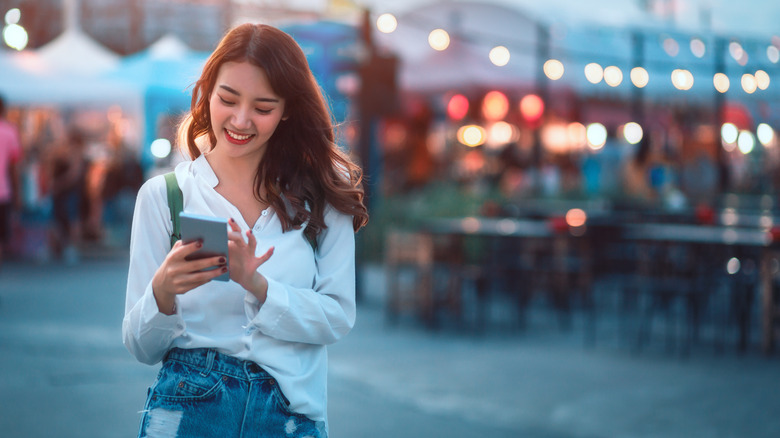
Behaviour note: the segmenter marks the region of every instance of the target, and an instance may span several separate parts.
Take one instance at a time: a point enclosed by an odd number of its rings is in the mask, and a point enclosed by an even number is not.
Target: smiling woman
[[[195,260],[189,258],[202,244],[198,241],[168,245],[173,230],[167,194],[165,176],[153,177],[140,189],[134,215],[123,335],[125,345],[139,361],[152,364],[163,360],[161,373],[149,392],[139,436],[304,436],[327,437],[326,398],[327,358],[326,345],[338,341],[352,328],[355,320],[355,261],[354,232],[367,222],[359,167],[335,145],[332,118],[301,49],[289,35],[271,26],[245,24],[230,31],[207,61],[193,91],[191,111],[182,122],[178,139],[193,160],[178,165],[173,176],[182,193],[183,209],[189,213],[228,219],[228,254]],[[210,281],[229,272],[229,282]]]

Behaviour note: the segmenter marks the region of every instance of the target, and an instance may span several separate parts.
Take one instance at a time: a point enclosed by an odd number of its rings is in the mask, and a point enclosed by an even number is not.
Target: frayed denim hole
[[[177,438],[179,426],[183,415],[183,411],[174,411],[161,408],[157,408],[149,411],[149,419],[148,426],[146,429],[146,438]]]

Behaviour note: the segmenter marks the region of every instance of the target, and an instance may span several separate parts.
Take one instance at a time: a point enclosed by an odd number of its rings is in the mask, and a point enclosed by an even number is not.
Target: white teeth
[[[252,135],[250,134],[246,135],[242,135],[236,134],[228,130],[226,130],[227,134],[232,138],[236,140],[241,141],[245,140],[251,137]]]

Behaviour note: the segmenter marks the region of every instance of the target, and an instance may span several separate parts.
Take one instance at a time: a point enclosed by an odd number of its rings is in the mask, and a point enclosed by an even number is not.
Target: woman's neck
[[[232,187],[253,186],[255,181],[255,177],[258,170],[259,160],[249,160],[244,157],[240,158],[227,157],[221,154],[215,153],[208,153],[206,156],[207,161],[217,177],[220,185],[227,185]]]

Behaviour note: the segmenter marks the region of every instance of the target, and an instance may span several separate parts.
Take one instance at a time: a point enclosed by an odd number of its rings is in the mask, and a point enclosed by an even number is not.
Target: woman
[[[188,262],[184,259],[198,249],[199,242],[170,244],[171,223],[163,177],[150,178],[139,191],[133,223],[123,339],[130,352],[141,362],[152,364],[164,361],[158,377],[148,394],[139,436],[327,436],[326,403],[327,347],[350,331],[355,319],[354,233],[367,222],[360,171],[334,144],[333,125],[327,107],[302,51],[290,36],[270,26],[244,24],[228,32],[210,57],[193,89],[192,110],[179,129],[192,161],[179,164],[174,171],[183,194],[184,210],[194,213],[229,218],[229,262],[220,256]],[[231,282],[209,281],[227,271]]]

